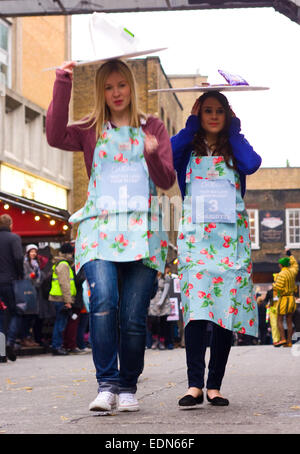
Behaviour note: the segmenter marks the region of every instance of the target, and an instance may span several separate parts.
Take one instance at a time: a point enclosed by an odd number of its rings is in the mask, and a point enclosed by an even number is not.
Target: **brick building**
[[[55,71],[43,71],[44,68],[55,66],[70,57],[70,18],[61,16],[54,17],[0,18],[0,192],[0,214],[7,213],[12,216],[14,223],[14,231],[22,236],[23,243],[54,241],[61,241],[68,235],[69,229],[68,222],[69,195],[72,188],[72,155],[49,147],[45,133],[46,110],[51,100]]]
[[[300,262],[300,168],[290,167],[284,168],[261,168],[254,174],[247,177],[247,191],[245,197],[245,203],[249,214],[252,246],[252,254],[254,277],[254,283],[271,283],[273,280],[273,273],[279,272],[278,263],[278,259],[285,255],[284,249],[286,245],[291,249],[298,262]],[[297,279],[300,283],[300,272]]]
[[[201,85],[203,83],[207,83],[207,77],[199,74],[185,74],[183,75],[167,75],[173,88],[177,88],[192,87],[197,85]],[[178,91],[177,95],[183,107],[182,124],[180,129],[184,127],[187,119],[191,112],[192,107],[197,99],[201,94],[196,92],[187,92],[183,93]]]

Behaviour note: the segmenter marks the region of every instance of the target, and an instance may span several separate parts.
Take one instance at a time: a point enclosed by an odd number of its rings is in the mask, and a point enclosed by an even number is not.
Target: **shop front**
[[[13,221],[12,231],[21,237],[24,248],[31,243],[37,244],[40,250],[46,248],[57,249],[61,243],[70,239],[70,227],[68,220],[70,215],[67,209],[67,205],[68,189],[62,186],[24,171],[7,163],[2,163],[0,167],[0,214],[6,214],[10,215]]]

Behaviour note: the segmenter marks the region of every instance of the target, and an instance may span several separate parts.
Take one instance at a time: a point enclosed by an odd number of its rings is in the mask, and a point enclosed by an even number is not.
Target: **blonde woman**
[[[87,172],[90,178],[86,203],[83,208],[73,215],[69,221],[79,223],[76,241],[75,262],[77,273],[83,266],[90,289],[90,333],[99,394],[88,408],[93,411],[109,411],[117,406],[120,411],[139,411],[139,405],[135,395],[137,380],[143,369],[145,345],[147,311],[157,271],[164,271],[167,248],[167,234],[160,228],[151,230],[152,208],[157,185],[166,190],[173,185],[175,178],[170,141],[165,127],[159,119],[142,114],[138,109],[134,77],[129,67],[125,62],[115,59],[105,63],[96,71],[95,86],[95,107],[87,119],[68,126],[68,114],[74,62],[65,62],[57,72],[52,101],[48,110],[46,128],[48,141],[51,146],[70,151],[83,151]]]

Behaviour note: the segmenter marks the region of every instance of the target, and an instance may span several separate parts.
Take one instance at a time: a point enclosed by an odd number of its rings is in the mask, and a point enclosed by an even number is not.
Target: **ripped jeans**
[[[116,393],[123,392],[135,393],[138,377],[143,372],[146,335],[146,320],[149,303],[157,272],[143,264],[141,260],[132,262],[114,262],[99,260],[94,260],[84,264],[84,269],[91,292],[90,299],[90,336],[97,381],[99,385],[99,391],[104,390]]]

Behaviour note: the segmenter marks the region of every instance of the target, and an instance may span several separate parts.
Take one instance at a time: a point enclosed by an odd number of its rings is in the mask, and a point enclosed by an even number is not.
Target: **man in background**
[[[0,330],[6,337],[6,355],[9,360],[16,361],[16,354],[14,349],[14,345],[21,326],[22,320],[21,316],[17,314],[13,285],[14,280],[23,279],[24,274],[23,267],[23,253],[21,240],[20,236],[12,232],[12,218],[6,214],[0,215],[0,299],[6,306],[6,310],[0,310]]]
[[[293,315],[296,309],[296,304],[294,295],[296,288],[296,284],[295,282],[299,267],[296,260],[289,250],[286,251],[287,256],[279,259],[279,263],[280,271],[276,277],[275,281],[273,284],[273,288],[278,294],[279,298],[277,306],[278,320],[278,327],[280,335],[280,341],[273,345],[278,347],[281,346],[292,347],[293,321]],[[287,329],[287,339],[285,339],[285,333],[283,323],[284,316],[286,317]]]

